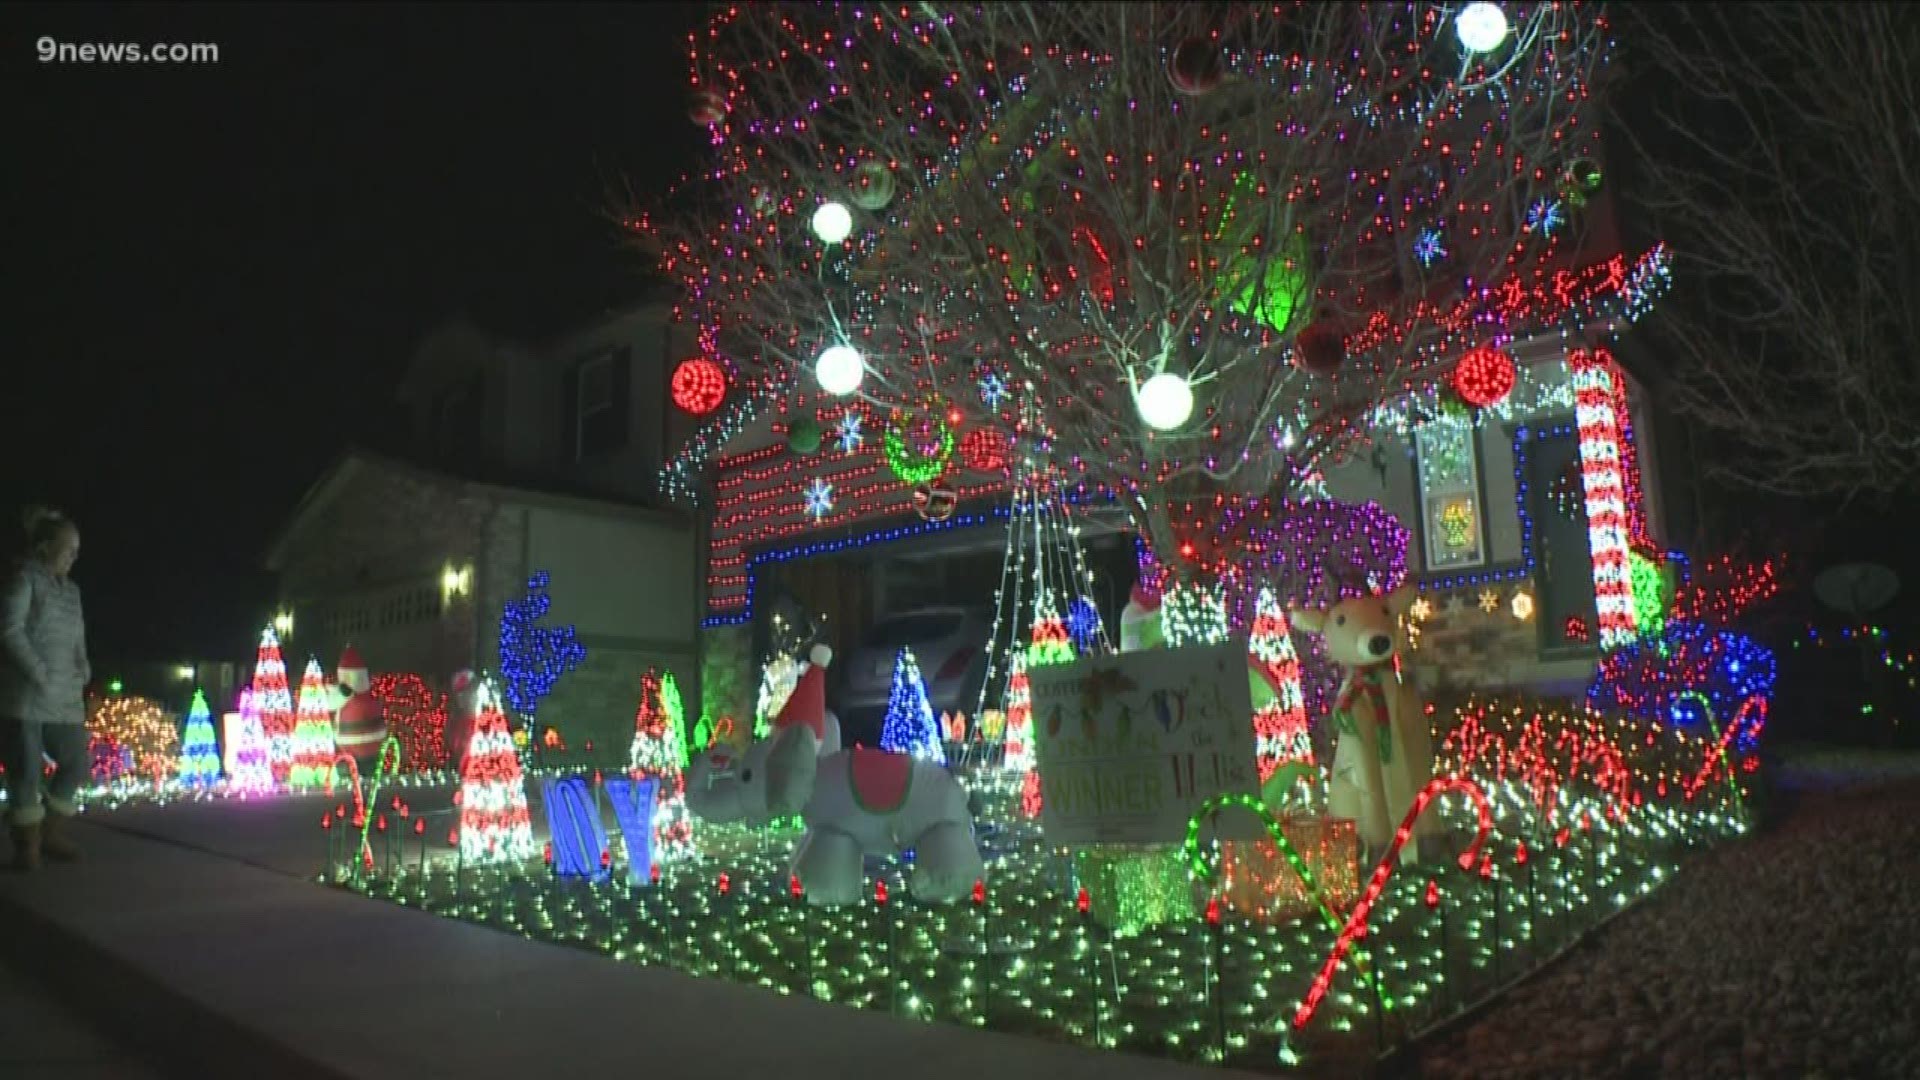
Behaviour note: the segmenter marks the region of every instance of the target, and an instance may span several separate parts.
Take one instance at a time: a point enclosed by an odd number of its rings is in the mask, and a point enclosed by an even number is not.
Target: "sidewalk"
[[[137,1062],[134,1056],[92,1025],[84,1014],[70,1013],[54,1000],[49,989],[0,961],[0,1076],[15,1080],[155,1080],[159,1074]]]
[[[0,879],[0,923],[11,942],[0,953],[42,980],[70,976],[61,989],[88,1003],[102,1025],[125,1033],[157,1071],[173,1074],[380,1078],[605,1075],[784,1077],[900,1076],[904,1080],[1046,1077],[1050,1080],[1224,1080],[1251,1075],[904,1020],[606,959],[318,886],[304,879],[318,869],[317,801],[178,806],[86,819],[77,831],[90,856],[85,864]]]

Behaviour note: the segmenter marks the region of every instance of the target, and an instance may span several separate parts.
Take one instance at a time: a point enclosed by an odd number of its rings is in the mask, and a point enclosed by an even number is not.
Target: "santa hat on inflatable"
[[[371,683],[369,670],[355,647],[349,643],[343,651],[337,668],[336,681],[343,694],[355,694],[368,692]]]
[[[809,653],[810,666],[800,675],[792,692],[773,721],[773,728],[776,733],[797,724],[812,731],[817,741],[825,741],[825,670],[832,658],[832,650],[824,644],[816,644]]]

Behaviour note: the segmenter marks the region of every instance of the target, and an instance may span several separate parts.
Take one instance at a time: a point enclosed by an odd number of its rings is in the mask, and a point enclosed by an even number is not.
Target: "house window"
[[[1476,429],[1468,424],[1444,422],[1423,424],[1414,431],[1426,568],[1429,572],[1477,567],[1486,563],[1484,505],[1479,478]]]
[[[477,444],[483,418],[484,390],[480,373],[474,373],[441,397],[435,419],[435,440],[438,451],[447,459],[470,457],[480,449]]]
[[[588,358],[575,367],[571,389],[575,461],[584,460],[619,450],[625,443],[627,432],[627,387],[626,353],[622,350],[605,352]]]

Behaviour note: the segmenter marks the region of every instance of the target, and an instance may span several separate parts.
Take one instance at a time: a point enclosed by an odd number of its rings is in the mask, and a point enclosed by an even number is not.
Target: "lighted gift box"
[[[1158,924],[1197,918],[1199,913],[1189,864],[1179,845],[1135,844],[1107,844],[1074,850],[1074,862],[1081,889],[1087,890],[1092,918],[1117,934],[1130,934]]]
[[[1222,842],[1222,883],[1224,904],[1235,912],[1261,922],[1284,922],[1314,913],[1318,899],[1271,838],[1253,840],[1229,840]],[[1335,909],[1342,912],[1357,899],[1359,891],[1357,830],[1351,819],[1299,816],[1282,819],[1281,829]]]

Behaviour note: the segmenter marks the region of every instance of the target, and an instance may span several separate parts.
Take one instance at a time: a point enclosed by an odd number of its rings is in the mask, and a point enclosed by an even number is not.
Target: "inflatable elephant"
[[[792,868],[812,905],[831,906],[857,902],[862,896],[863,856],[912,849],[915,861],[908,883],[910,894],[923,902],[946,903],[965,897],[984,870],[972,832],[967,792],[945,768],[904,755],[859,747],[825,754],[807,727],[793,725],[739,753],[723,745],[691,763],[685,797],[692,812],[707,821],[761,824],[798,813],[809,828],[795,855]]]

